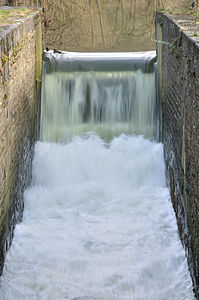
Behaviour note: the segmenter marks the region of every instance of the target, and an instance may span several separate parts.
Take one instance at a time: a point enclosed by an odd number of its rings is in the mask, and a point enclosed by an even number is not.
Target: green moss
[[[0,11],[0,15],[7,16],[10,14],[10,10],[4,9]]]
[[[41,81],[41,79],[40,78],[36,78],[36,80],[39,84]]]
[[[23,47],[23,43],[22,42],[18,42],[13,48],[13,56],[16,57],[22,48]]]
[[[14,33],[15,32],[11,31],[11,40],[13,44],[14,38]]]
[[[42,32],[41,23],[37,25],[36,38],[36,70],[36,74],[37,90],[39,90],[41,85],[42,67],[42,36]]]
[[[5,53],[2,53],[1,57],[2,61],[2,66],[4,66],[7,62],[9,58],[8,57]]]
[[[189,16],[192,16],[198,18],[199,16],[199,12],[198,12],[194,9],[189,8],[187,9],[172,9],[164,10],[163,12],[167,13],[171,15]]]
[[[199,12],[198,12],[194,9],[189,8],[187,9],[176,9],[170,10],[172,9],[166,10],[164,10],[164,12],[174,15],[186,15],[195,16],[199,16]]]
[[[18,55],[23,47],[24,43],[23,39],[22,41],[20,41],[14,46],[13,46],[11,50],[12,50],[12,54],[10,59],[11,61],[11,66],[16,63],[17,59],[18,59]]]
[[[18,8],[16,9],[0,9],[0,24],[8,24],[6,25],[12,24],[18,21],[18,19],[22,19],[26,17],[28,15],[34,12],[30,9],[26,8]]]
[[[0,101],[1,107],[4,109],[6,107],[7,103],[7,94],[4,94],[2,101]]]

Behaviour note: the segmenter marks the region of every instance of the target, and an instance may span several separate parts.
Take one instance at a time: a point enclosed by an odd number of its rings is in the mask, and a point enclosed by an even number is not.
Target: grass
[[[19,8],[15,9],[0,9],[0,24],[8,25],[11,24],[15,23],[17,20],[25,18],[25,17],[33,12],[31,9],[25,8]]]
[[[173,15],[187,15],[197,17],[199,17],[199,12],[195,12],[197,11],[194,9],[189,8],[187,9],[180,9],[168,10],[164,11],[166,12]]]

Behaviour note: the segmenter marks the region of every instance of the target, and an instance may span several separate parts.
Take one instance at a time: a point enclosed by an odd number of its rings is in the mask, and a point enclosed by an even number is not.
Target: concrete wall
[[[5,254],[12,240],[15,224],[21,220],[23,209],[23,194],[25,189],[29,183],[31,178],[31,167],[34,142],[37,135],[37,129],[39,106],[38,94],[40,86],[42,50],[41,33],[41,22],[40,11],[36,11],[31,11],[24,15],[24,11],[19,12],[17,24],[12,17],[12,13],[2,12],[8,17],[0,25],[0,274],[2,270]]]
[[[199,30],[196,18],[191,15],[184,16],[178,15],[175,16],[162,13],[157,13],[156,18],[156,30],[158,55],[159,85],[159,93],[162,110],[162,140],[164,144],[167,173],[168,182],[170,186],[173,205],[176,212],[180,236],[186,248],[189,265],[194,285],[195,292],[199,300],[199,43]]]

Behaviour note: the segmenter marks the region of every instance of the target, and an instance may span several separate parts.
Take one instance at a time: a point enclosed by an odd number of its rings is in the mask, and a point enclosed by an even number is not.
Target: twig
[[[105,47],[106,42],[105,44],[105,38],[103,30],[103,24],[102,20],[101,9],[100,5],[99,0],[96,0],[97,5],[99,14],[100,22],[100,26],[102,38],[104,49]]]

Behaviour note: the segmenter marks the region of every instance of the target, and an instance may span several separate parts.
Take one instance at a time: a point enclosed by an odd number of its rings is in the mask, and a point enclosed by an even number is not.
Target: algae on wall
[[[46,33],[46,46],[51,49],[55,48],[60,50],[77,51],[135,51],[155,49],[154,34],[154,13],[156,9],[177,9],[190,6],[193,0],[107,0],[26,0],[12,0],[13,5],[41,5],[44,9],[44,22]]]

